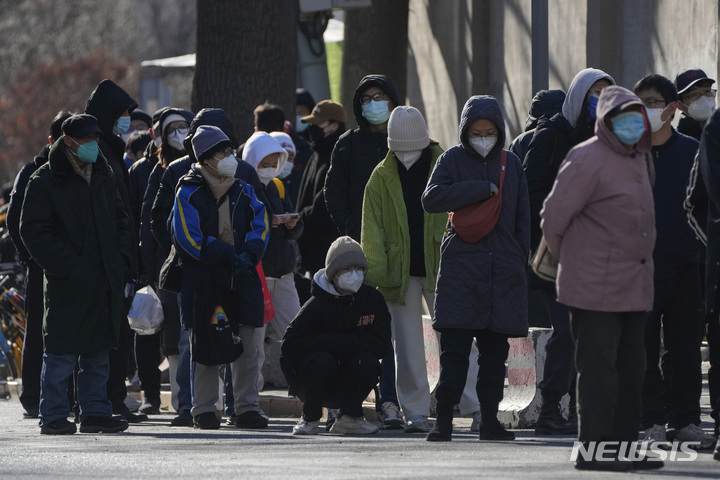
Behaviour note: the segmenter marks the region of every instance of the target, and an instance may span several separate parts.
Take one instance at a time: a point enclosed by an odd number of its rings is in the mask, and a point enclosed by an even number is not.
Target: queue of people
[[[267,428],[268,418],[258,404],[267,339],[283,340],[279,361],[291,392],[305,403],[293,435],[318,435],[324,407],[328,409],[327,431],[344,434],[373,434],[380,428],[363,417],[362,402],[374,389],[381,427],[425,434],[428,441],[452,441],[454,412],[470,415],[480,440],[513,440],[516,436],[497,419],[504,388],[510,337],[525,337],[536,319],[547,319],[553,330],[539,387],[543,402],[536,430],[537,435],[578,435],[578,441],[693,442],[712,449],[720,427],[720,331],[717,312],[715,165],[718,161],[714,81],[699,69],[685,70],[673,81],[656,74],[641,78],[630,92],[604,71],[590,68],[578,72],[567,91],[539,91],[532,103],[526,131],[509,146],[502,107],[494,97],[479,95],[467,99],[459,121],[459,143],[446,150],[432,139],[421,111],[404,105],[390,76],[369,74],[357,85],[351,110],[359,127],[345,131],[346,108],[330,99],[318,102],[299,88],[295,122],[288,122],[281,107],[267,102],[254,110],[255,132],[241,145],[228,116],[220,109],[187,110],[164,107],[150,116],[117,84],[104,79],[90,96],[84,113],[61,112],[52,122],[48,146],[17,175],[7,221],[19,258],[28,267],[28,318],[21,401],[28,417],[39,418],[42,434],[90,433],[117,433],[160,412],[159,361],[169,359],[174,425],[217,430],[222,388],[229,425],[249,429]],[[156,291],[166,320],[158,334],[132,333],[127,317],[135,292],[144,285]],[[440,372],[433,423],[422,316],[430,316],[440,350]],[[704,334],[711,347],[710,397],[715,437],[700,428],[701,344]],[[662,467],[650,457],[630,460],[617,451],[606,462],[577,459],[577,469],[626,470]],[[532,271],[528,260],[544,246],[559,262],[557,280],[543,280]],[[137,414],[128,409],[126,380],[137,369],[144,400]],[[671,124],[677,110],[683,113],[677,129]],[[571,407],[565,413],[560,402],[568,394]]]

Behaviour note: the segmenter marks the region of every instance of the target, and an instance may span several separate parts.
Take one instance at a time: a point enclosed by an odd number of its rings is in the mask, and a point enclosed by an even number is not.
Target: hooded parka
[[[528,192],[523,168],[519,159],[512,152],[507,152],[506,171],[502,191],[502,206],[497,224],[489,234],[476,243],[467,243],[450,227],[442,243],[440,266],[436,289],[435,316],[433,326],[436,330],[445,328],[484,329],[510,336],[527,336],[528,326],[526,268],[528,259],[530,236]],[[499,186],[501,155],[505,141],[505,125],[500,107],[496,99],[490,96],[474,96],[467,101],[463,109],[460,124],[460,144],[447,150],[438,160],[422,199],[424,209],[431,213],[450,212],[488,199],[491,195],[491,183]],[[480,156],[469,143],[468,131],[473,122],[483,118],[492,121],[498,129],[498,141],[486,157]]]
[[[560,263],[557,281],[558,301],[569,306],[592,311],[613,312],[650,311],[653,306],[653,250],[656,238],[653,193],[654,170],[651,155],[651,134],[644,107],[642,111],[645,118],[645,132],[633,150],[627,150],[604,121],[617,114],[623,106],[631,104],[643,105],[631,91],[618,86],[610,86],[603,90],[598,101],[595,136],[572,149],[561,166],[558,176],[541,212],[543,234],[550,250]]]

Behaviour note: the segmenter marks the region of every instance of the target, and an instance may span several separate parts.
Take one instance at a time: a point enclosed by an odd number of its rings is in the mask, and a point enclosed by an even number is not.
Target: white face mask
[[[337,279],[336,284],[339,289],[346,291],[357,292],[363,284],[364,278],[364,272],[361,270],[353,270],[338,276]]]
[[[484,157],[491,151],[497,142],[498,138],[497,136],[487,136],[485,137],[473,137],[469,138],[470,145],[474,148],[477,153]]]
[[[236,159],[233,155],[229,155],[223,159],[218,162],[217,167],[218,173],[224,176],[231,177],[235,175],[237,168],[238,163]]]
[[[120,135],[121,139],[122,137],[123,142],[127,143],[128,140],[132,134],[136,132],[136,130],[130,130]]]
[[[276,175],[276,168],[269,167],[267,168],[258,168],[257,173],[260,180],[266,186]]]
[[[418,151],[393,152],[398,159],[405,167],[408,171],[413,164],[417,162],[422,154],[422,150]]]
[[[697,121],[702,122],[707,120],[712,114],[716,106],[715,99],[702,96],[700,98],[688,106],[688,113],[691,117]]]
[[[168,141],[169,145],[179,151],[184,152],[185,150],[183,143],[184,140],[187,135],[189,130],[185,128],[181,129],[178,129],[169,135],[168,136]]]

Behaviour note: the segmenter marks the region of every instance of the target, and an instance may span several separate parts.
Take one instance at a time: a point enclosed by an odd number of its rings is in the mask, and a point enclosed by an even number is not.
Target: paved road
[[[184,479],[289,479],[296,478],[331,479],[459,479],[463,478],[530,479],[620,478],[623,474],[578,472],[569,460],[572,438],[537,437],[530,431],[517,431],[518,440],[511,442],[479,442],[474,434],[469,433],[470,419],[456,419],[456,435],[451,443],[429,443],[420,435],[405,434],[401,431],[384,431],[368,437],[350,437],[327,434],[303,438],[290,436],[290,429],[297,419],[272,417],[269,429],[261,431],[243,431],[224,425],[218,432],[169,427],[171,413],[152,416],[150,421],[132,426],[124,433],[107,435],[83,434],[56,437],[40,435],[36,420],[24,420],[17,395],[10,400],[0,400],[0,479]],[[712,451],[705,451],[693,462],[667,462],[664,470],[646,474],[668,478],[720,478],[720,462],[712,460]],[[642,478],[638,473],[633,478]]]

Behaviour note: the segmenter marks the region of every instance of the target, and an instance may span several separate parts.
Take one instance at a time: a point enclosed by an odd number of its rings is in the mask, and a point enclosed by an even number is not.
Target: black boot
[[[559,402],[553,401],[547,401],[543,399],[541,410],[536,426],[535,431],[536,435],[572,435],[577,434],[577,425],[562,416]]]
[[[453,405],[439,404],[436,406],[437,414],[435,423],[432,429],[426,438],[427,441],[436,442],[448,442],[452,440],[453,422]]]
[[[514,440],[515,436],[514,433],[509,431],[504,428],[497,418],[498,406],[496,405],[489,406],[481,405],[481,420],[479,426],[479,440]]]

